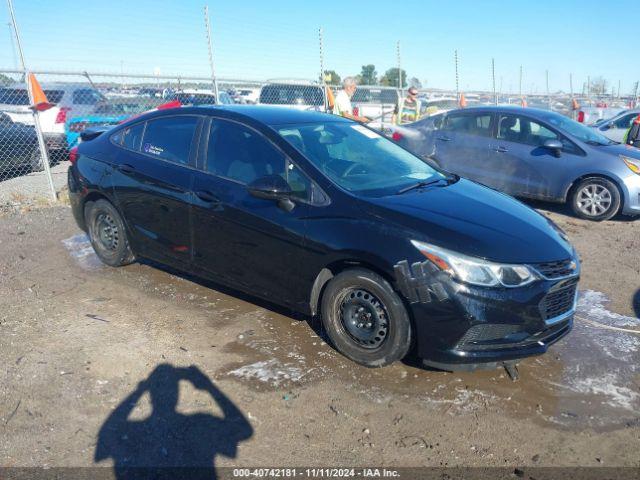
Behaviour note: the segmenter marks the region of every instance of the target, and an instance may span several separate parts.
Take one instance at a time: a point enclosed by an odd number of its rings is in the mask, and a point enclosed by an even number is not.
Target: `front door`
[[[550,200],[557,200],[560,196],[560,186],[570,182],[571,172],[576,170],[584,154],[575,144],[548,126],[522,115],[506,113],[498,115],[497,135],[489,151],[488,166],[495,173],[496,183],[493,187],[511,195]],[[560,157],[556,157],[553,152],[543,145],[548,140],[559,140],[564,146]]]
[[[304,258],[305,240],[305,216],[308,209],[309,180],[279,149],[256,130],[235,121],[212,118],[203,137],[202,160],[199,172],[195,174],[193,189],[194,259],[195,266],[216,277],[267,298],[275,297],[287,303],[299,300],[298,284],[299,262]],[[248,193],[247,184],[265,175],[281,175],[290,185],[294,193],[295,207],[290,211],[283,209],[275,201],[255,198]]]
[[[158,118],[136,124],[122,131],[113,139],[119,145],[113,177],[114,194],[127,224],[134,249],[143,256],[182,267],[189,262],[191,253],[190,219],[191,189],[195,156],[192,147],[201,117],[190,115],[177,115]]]

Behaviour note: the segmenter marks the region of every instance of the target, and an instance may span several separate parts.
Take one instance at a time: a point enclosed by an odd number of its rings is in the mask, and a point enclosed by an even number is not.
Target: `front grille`
[[[568,276],[576,273],[576,266],[575,261],[571,259],[566,260],[540,263],[532,265],[537,271],[549,279],[555,279]]]
[[[509,335],[522,330],[521,326],[510,324],[479,324],[471,327],[459,341],[457,346],[462,346],[472,344],[476,342],[491,341],[502,339]]]
[[[573,308],[578,281],[576,278],[557,285],[542,299],[539,306],[541,315],[544,320],[548,320],[568,312]]]

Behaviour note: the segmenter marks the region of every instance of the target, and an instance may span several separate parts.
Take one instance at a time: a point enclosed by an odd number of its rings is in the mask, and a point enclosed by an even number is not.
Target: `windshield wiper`
[[[458,176],[451,174],[453,175],[443,178],[439,178],[434,180],[426,181],[421,181],[410,185],[401,189],[396,192],[397,195],[405,193],[412,190],[425,187],[439,183],[443,181],[446,181],[448,185],[457,181]]]

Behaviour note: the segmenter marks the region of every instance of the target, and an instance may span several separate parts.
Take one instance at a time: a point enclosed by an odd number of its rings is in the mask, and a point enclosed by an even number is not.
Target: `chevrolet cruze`
[[[571,330],[580,269],[578,259],[565,234],[549,220],[513,198],[439,169],[366,127],[337,116],[265,106],[181,107],[145,114],[107,131],[84,131],[79,150],[72,152],[68,179],[72,209],[78,225],[86,231],[101,261],[116,268],[144,257],[313,316],[318,315],[333,346],[350,359],[370,367],[386,366],[412,352],[431,366],[446,369],[467,368],[483,364],[501,364],[541,353]]]

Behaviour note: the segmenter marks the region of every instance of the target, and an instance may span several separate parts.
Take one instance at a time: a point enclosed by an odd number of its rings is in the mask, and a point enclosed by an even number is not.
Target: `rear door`
[[[521,115],[506,113],[499,113],[497,123],[496,138],[489,151],[488,166],[494,174],[492,187],[511,195],[543,199],[558,199],[561,195],[562,186],[569,182],[570,172],[578,169],[585,154],[580,148],[549,125],[540,121]],[[559,140],[563,145],[562,157],[557,157],[543,145],[548,140]]]
[[[490,176],[486,168],[486,162],[489,148],[491,144],[492,121],[493,115],[488,112],[457,112],[445,115],[438,131],[434,131],[435,153],[435,158],[444,169],[475,181],[486,184]]]
[[[196,173],[193,187],[194,265],[209,274],[264,297],[275,297],[287,303],[300,301],[298,277],[305,250],[305,216],[309,207],[307,199],[310,194],[310,181],[288,158],[284,153],[260,133],[244,124],[224,119],[212,118],[203,135],[200,172]],[[275,201],[255,198],[247,192],[247,184],[264,175],[282,175],[295,193],[295,209],[288,211],[281,209]]]
[[[202,119],[195,115],[173,115],[156,118],[130,126],[112,137],[112,141],[120,146],[116,158],[113,182],[114,193],[129,228],[134,249],[143,256],[178,266],[183,266],[190,261],[191,253],[190,205],[196,150],[193,146],[197,140]]]

